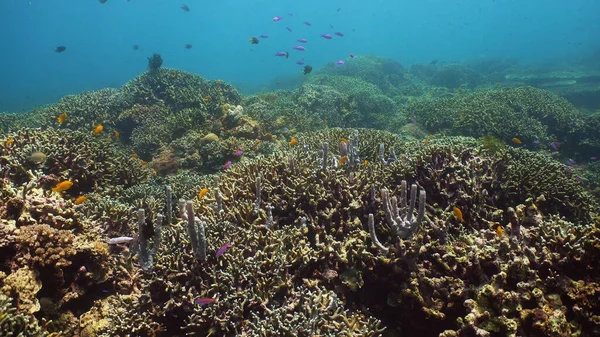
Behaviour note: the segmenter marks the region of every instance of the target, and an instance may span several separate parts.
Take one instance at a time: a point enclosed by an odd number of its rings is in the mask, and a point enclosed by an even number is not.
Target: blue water
[[[179,68],[212,79],[219,79],[232,83],[245,94],[270,88],[280,79],[301,79],[301,67],[294,63],[302,57],[317,70],[328,62],[347,60],[349,54],[371,54],[395,59],[407,66],[415,62],[444,61],[460,61],[484,58],[513,58],[526,66],[571,61],[600,49],[600,0],[431,0],[361,1],[355,0],[333,1],[231,0],[211,1],[189,0],[108,0],[104,5],[95,0],[1,0],[0,5],[0,25],[2,52],[0,56],[0,111],[21,111],[54,102],[64,95],[108,87],[118,87],[147,69],[147,57],[156,52],[162,55],[165,67]],[[307,50],[303,52],[291,50],[298,38],[308,38]],[[319,38],[321,33],[343,32],[346,36],[329,40]],[[258,45],[251,45],[247,39],[262,34],[270,35]],[[272,56],[279,51],[290,51],[289,60]],[[63,53],[55,53],[54,48],[64,44],[68,50]],[[186,3],[192,10],[185,13],[179,6]],[[284,17],[280,22],[273,22],[272,18],[277,15]],[[194,47],[187,51],[183,46],[191,43]],[[140,45],[140,50],[133,50],[133,44]],[[313,26],[305,26],[302,21],[309,21]],[[291,27],[293,32],[286,31],[285,26]]]

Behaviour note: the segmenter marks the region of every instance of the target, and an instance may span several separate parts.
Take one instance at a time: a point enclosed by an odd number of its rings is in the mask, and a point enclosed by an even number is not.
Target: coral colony
[[[455,65],[418,65],[409,70],[390,60],[358,56],[340,67],[333,64],[304,76],[306,82],[297,88],[244,97],[230,84],[163,67],[158,54],[148,58],[148,71],[118,89],[107,89],[65,97],[58,102],[23,114],[0,114],[0,336],[368,336],[599,336],[598,311],[600,238],[598,210],[600,171],[600,136],[590,130],[600,124],[598,116],[581,114],[570,102],[549,91],[524,85],[478,90],[457,87],[456,83],[477,83],[482,79]]]

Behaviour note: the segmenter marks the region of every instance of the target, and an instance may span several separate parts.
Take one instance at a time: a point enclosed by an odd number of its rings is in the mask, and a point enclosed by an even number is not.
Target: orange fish
[[[522,144],[522,141],[519,139],[515,137],[516,138],[512,138],[512,142],[519,145]]]
[[[326,127],[327,123],[327,120],[323,120],[323,123]]]
[[[145,165],[149,164],[148,163],[148,162],[142,160],[140,163],[140,164]]]
[[[83,195],[82,195],[77,198],[76,198],[74,202],[76,206],[77,205],[81,204],[86,201],[87,201],[87,197]]]
[[[98,125],[93,131],[92,133],[95,135],[97,135],[101,134],[103,130],[103,126],[102,125]]]
[[[14,139],[9,139],[5,142],[5,146],[8,147],[14,142]]]
[[[342,137],[338,140],[341,142],[343,142],[347,144],[349,143],[347,139]]]
[[[217,83],[222,83],[222,81],[223,80],[219,79],[218,78]]]
[[[209,100],[210,101],[211,100],[211,96],[209,95],[208,95],[204,97],[205,100]]]
[[[499,238],[501,238],[503,235],[504,231],[502,226],[500,225],[498,225],[496,229],[496,233]]]
[[[463,216],[461,211],[458,207],[454,207],[453,209],[453,213],[454,215],[461,223],[464,222]]]
[[[293,146],[297,144],[298,142],[296,138],[294,137],[290,140],[289,145]]]
[[[132,158],[137,158],[135,159],[139,158],[138,154],[137,153],[133,153],[130,155]]]
[[[365,159],[363,163],[364,167],[365,166],[368,164],[368,160]]]
[[[500,84],[501,83],[497,82],[496,81],[495,86],[499,86]]]
[[[346,162],[348,158],[347,156],[343,156],[339,159],[338,163],[339,165],[343,165],[345,162],[346,164]]]
[[[57,121],[59,123],[63,123],[66,119],[67,118],[67,114],[64,112],[62,113],[58,116]]]
[[[209,188],[204,187],[206,188],[201,189],[201,191],[199,193],[198,198],[200,199],[204,197],[202,196],[205,196],[209,190],[207,189]]]
[[[427,145],[425,146],[429,145],[429,141],[428,140],[424,140],[424,145]]]
[[[461,93],[462,91],[462,87],[461,89],[460,87],[456,89],[457,94],[458,93]]]
[[[117,140],[120,136],[120,132],[119,131],[116,131],[115,130],[114,135]]]
[[[57,184],[56,186],[52,188],[52,191],[57,192],[62,192],[67,190],[72,187],[73,183],[70,181],[68,179]]]

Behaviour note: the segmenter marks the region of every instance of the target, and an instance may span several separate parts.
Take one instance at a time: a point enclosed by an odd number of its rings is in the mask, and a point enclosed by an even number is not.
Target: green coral
[[[39,336],[44,336],[41,331],[36,319],[32,316],[18,311],[12,304],[11,298],[0,293],[0,336],[24,337]]]
[[[494,136],[507,141],[517,136],[521,141],[528,142],[536,140],[547,141],[553,135],[562,141],[575,138],[577,133],[583,131],[584,121],[580,113],[566,100],[547,91],[530,87],[519,87],[488,90],[483,90],[466,94],[456,94],[453,98],[415,101],[408,104],[405,110],[415,114],[418,121],[434,132],[447,130],[452,134],[458,134],[476,137],[489,136]]]

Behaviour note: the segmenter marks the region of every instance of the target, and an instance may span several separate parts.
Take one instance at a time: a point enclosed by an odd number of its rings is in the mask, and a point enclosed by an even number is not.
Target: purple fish
[[[300,60],[295,62],[297,63],[295,64],[299,65],[303,65],[306,63],[304,61]]]
[[[108,244],[120,244],[129,243],[135,240],[133,237],[121,236],[123,237],[119,237],[111,238],[109,239]]]
[[[273,19],[273,21],[277,22],[278,21],[282,20],[282,17],[280,16],[275,16]]]
[[[258,37],[260,38],[264,38],[262,39],[267,38],[269,37],[269,36],[265,34],[262,34]]]
[[[343,60],[340,60],[336,62],[336,65],[344,65],[345,64]]]
[[[291,32],[292,32],[292,29],[288,26],[286,26],[286,29]]]
[[[345,35],[341,32],[335,32],[334,34],[338,36],[342,37]]]
[[[353,58],[356,56],[352,53],[351,53],[348,55],[352,58]]]
[[[327,39],[331,39],[333,38],[330,34],[326,34],[327,33],[319,35],[323,38]]]
[[[303,38],[301,38],[297,40],[297,42],[304,43],[308,43],[308,40]]]
[[[554,141],[556,142],[552,142],[549,144],[552,149],[554,150],[558,150],[559,146],[560,147],[561,144],[562,143]]]
[[[293,49],[300,51],[304,51],[307,49],[303,46],[299,46],[301,45],[297,46],[294,46]]]
[[[222,246],[216,253],[215,256],[218,257],[224,253],[228,248],[232,246],[233,242],[228,242]]]
[[[200,299],[196,299],[195,302],[196,304],[203,305],[212,304],[216,302],[216,299],[212,298],[198,298]]]
[[[598,159],[598,158],[594,156],[590,157],[590,160],[593,161],[599,160]]]
[[[302,23],[308,26],[312,26],[311,23],[310,23],[306,21],[305,21]]]
[[[243,155],[243,151],[242,150],[238,150],[234,152],[233,155],[235,156],[239,156]]]
[[[222,165],[222,169],[225,170],[227,170],[232,164],[232,162],[231,161],[227,161],[226,163]]]
[[[286,60],[289,56],[289,53],[287,52],[278,52],[273,55],[277,56],[281,56],[279,57],[285,56]]]

